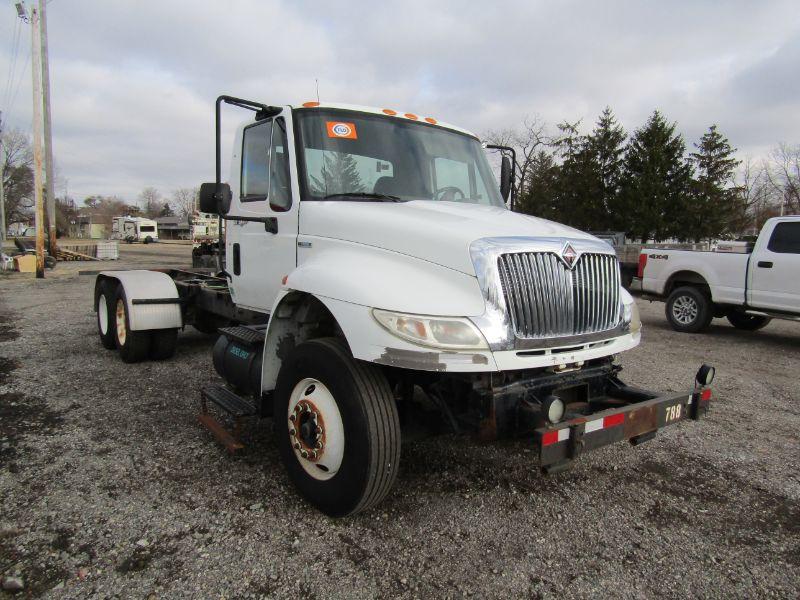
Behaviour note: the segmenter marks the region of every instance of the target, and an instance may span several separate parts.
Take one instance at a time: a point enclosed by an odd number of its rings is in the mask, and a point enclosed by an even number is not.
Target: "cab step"
[[[253,325],[249,326],[235,326],[218,329],[220,334],[247,347],[257,349],[263,347],[267,325]]]
[[[257,409],[251,402],[243,398],[225,386],[213,384],[204,388],[201,393],[201,412],[198,418],[199,422],[207,428],[226,448],[231,455],[245,447],[240,438],[242,419],[257,415]],[[209,402],[231,415],[233,422],[233,431],[226,429],[208,410]]]

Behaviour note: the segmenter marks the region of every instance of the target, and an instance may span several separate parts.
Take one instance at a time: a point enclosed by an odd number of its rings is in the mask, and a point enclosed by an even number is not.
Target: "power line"
[[[5,91],[3,96],[4,102],[4,106],[7,106],[10,100],[11,88],[13,84],[14,76],[19,48],[20,36],[21,27],[19,23],[19,19],[15,18],[15,23],[12,37],[10,55],[10,62]]]

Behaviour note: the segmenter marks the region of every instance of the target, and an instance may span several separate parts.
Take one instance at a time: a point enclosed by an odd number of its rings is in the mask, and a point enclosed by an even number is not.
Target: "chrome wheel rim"
[[[125,318],[125,306],[123,300],[119,299],[116,306],[116,325],[117,337],[120,344],[124,346],[127,332]]]
[[[296,384],[291,394],[286,417],[290,443],[297,460],[309,476],[322,481],[327,480],[335,476],[342,464],[345,442],[344,429],[340,411],[332,394],[324,384],[314,378],[305,378]]]
[[[673,302],[672,311],[673,318],[679,323],[683,325],[688,325],[695,321],[699,312],[699,306],[695,299],[689,296],[680,296]]]
[[[106,298],[104,294],[99,295],[97,310],[98,312],[98,318],[99,326],[101,334],[105,335],[108,331],[108,311]]]

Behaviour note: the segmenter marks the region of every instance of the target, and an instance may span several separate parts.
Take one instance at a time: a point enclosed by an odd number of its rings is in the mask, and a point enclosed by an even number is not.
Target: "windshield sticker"
[[[357,135],[355,125],[352,123],[346,122],[326,121],[328,137],[334,138],[357,139]]]

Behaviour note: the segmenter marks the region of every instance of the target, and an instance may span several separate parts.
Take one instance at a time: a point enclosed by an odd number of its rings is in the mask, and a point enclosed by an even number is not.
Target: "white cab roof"
[[[388,115],[397,118],[425,123],[445,128],[459,132],[478,138],[473,132],[439,120],[432,116],[416,113],[407,112],[397,108],[387,107],[382,108],[340,103],[314,102],[306,102],[299,105],[289,105],[293,109],[313,109],[317,108],[326,109],[336,109],[354,111],[384,116]]]

